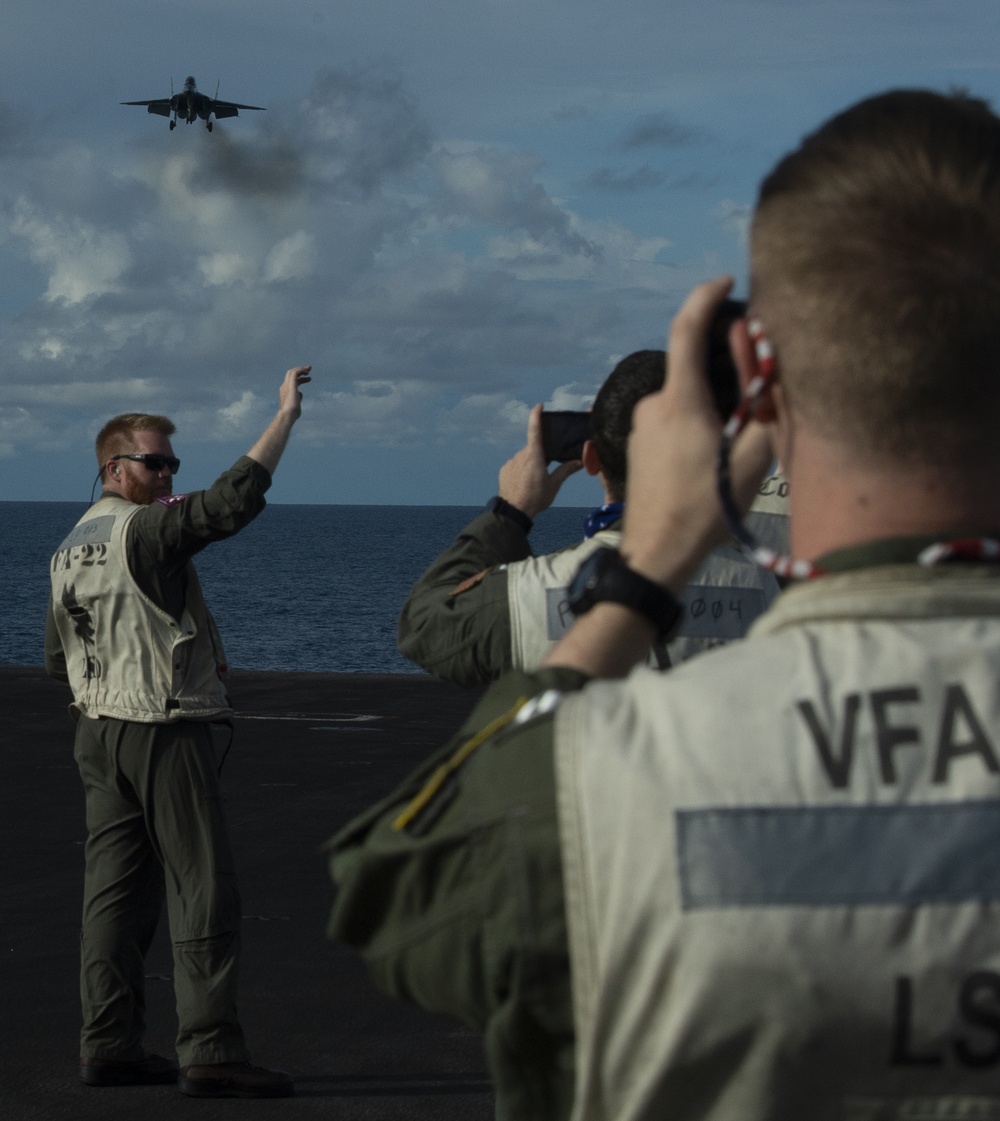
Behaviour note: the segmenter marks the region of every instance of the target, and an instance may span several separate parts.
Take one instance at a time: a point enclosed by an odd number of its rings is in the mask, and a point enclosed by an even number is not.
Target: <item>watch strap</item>
[[[490,499],[486,506],[487,510],[514,522],[527,534],[532,530],[533,520],[524,512],[498,495]]]
[[[680,624],[683,614],[683,605],[668,589],[630,568],[615,548],[603,547],[590,555],[581,565],[576,577],[570,587],[569,608],[577,615],[587,613],[597,602],[613,602],[627,607],[642,615],[656,627],[660,641],[668,640]]]

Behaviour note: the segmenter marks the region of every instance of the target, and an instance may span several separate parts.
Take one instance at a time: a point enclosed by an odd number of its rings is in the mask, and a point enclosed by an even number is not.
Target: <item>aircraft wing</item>
[[[262,107],[231,102],[220,100],[214,100],[212,104],[212,111],[217,119],[221,119],[238,116],[239,109],[264,111],[267,107]]]
[[[171,99],[154,99],[150,100],[121,102],[122,105],[137,106],[146,106],[149,113],[169,117],[172,111],[172,106]]]

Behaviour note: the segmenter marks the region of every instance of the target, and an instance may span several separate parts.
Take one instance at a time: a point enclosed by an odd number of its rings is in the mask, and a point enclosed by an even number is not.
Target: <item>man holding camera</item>
[[[265,507],[264,496],[301,409],[301,386],[310,380],[308,366],[288,370],[280,388],[278,412],[249,452],[205,491],[174,495],[172,481],[180,465],[169,442],[175,426],[164,416],[128,413],[110,420],[95,443],[103,492],[52,557],[45,668],[71,687],[76,725],[75,754],[85,789],[88,832],[81,944],[82,1033],[79,1078],[89,1086],[176,1083],[185,1095],[201,1097],[279,1097],[294,1092],[288,1075],[251,1065],[236,1012],[240,903],[216,766],[211,726],[232,716],[224,682],[226,666],[221,640],[202,596],[191,558],[209,544],[238,532]],[[173,950],[179,1062],[144,1052],[144,964],[165,895]]]
[[[672,323],[668,384],[637,407],[629,454],[628,510],[618,560],[573,585],[577,621],[535,675],[512,674],[489,692],[459,737],[397,792],[334,839],[333,873],[342,885],[331,930],[364,952],[375,980],[390,992],[482,1025],[498,1091],[498,1117],[698,1121],[986,1116],[1000,1111],[1000,887],[995,856],[1000,800],[1000,252],[1000,121],[985,103],[960,94],[900,90],[859,102],[812,133],[763,180],[751,228],[751,315],[730,333],[752,420],[725,464],[724,435],[704,380],[706,328],[731,282],[726,277],[695,288]],[[792,548],[802,582],[786,591],[746,640],[661,675],[637,667],[653,639],[671,627],[689,575],[726,532],[716,490],[746,504],[776,454],[790,481]]]
[[[568,607],[568,585],[581,562],[600,548],[616,548],[620,540],[626,481],[626,446],[636,402],[663,387],[667,354],[661,350],[642,350],[620,360],[598,392],[590,415],[589,438],[583,440],[581,458],[561,462],[549,473],[543,430],[546,416],[537,404],[529,415],[526,445],[500,469],[498,495],[435,561],[413,587],[400,616],[397,639],[400,652],[436,676],[463,686],[479,686],[495,680],[511,668],[533,670],[574,619]],[[685,593],[686,619],[669,645],[655,644],[649,658],[661,668],[742,635],[779,593],[778,581],[730,545],[722,545],[704,564]],[[528,536],[535,518],[551,505],[565,480],[581,467],[601,482],[605,502],[587,517],[583,542],[548,555],[533,556]],[[779,475],[764,481],[750,517],[754,533],[780,552],[787,548],[787,482]],[[713,385],[721,414],[728,415],[738,400],[736,376],[727,350],[713,365]]]

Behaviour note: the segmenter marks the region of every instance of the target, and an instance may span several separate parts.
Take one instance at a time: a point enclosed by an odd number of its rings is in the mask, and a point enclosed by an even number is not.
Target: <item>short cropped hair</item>
[[[751,231],[751,304],[773,344],[790,408],[863,462],[905,465],[930,460],[950,469],[994,462],[1000,454],[1000,122],[986,102],[958,92],[947,95],[917,90],[901,90],[866,99],[829,120],[784,158],[762,183]]]
[[[136,446],[135,433],[141,431],[154,431],[169,437],[176,433],[176,426],[169,418],[159,415],[128,413],[114,417],[103,426],[96,439],[96,454],[99,467],[102,468],[112,456],[134,451]]]
[[[591,432],[602,466],[602,472],[609,491],[617,501],[624,498],[627,472],[627,442],[631,431],[633,410],[640,399],[663,388],[667,370],[667,353],[663,350],[640,350],[629,355],[618,363],[602,386],[594,400],[591,417]],[[725,420],[735,409],[739,401],[738,375],[729,350],[728,337],[726,331],[715,329],[710,333],[707,361],[709,382],[717,410]]]
[[[591,433],[602,467],[602,473],[609,492],[617,501],[624,497],[626,474],[626,453],[628,438],[631,430],[633,410],[640,399],[662,388],[666,374],[666,352],[662,350],[641,350],[628,355],[617,364],[596,395],[591,412]]]

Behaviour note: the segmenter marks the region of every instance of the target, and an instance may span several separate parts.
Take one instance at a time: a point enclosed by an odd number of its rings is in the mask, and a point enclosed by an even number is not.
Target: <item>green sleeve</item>
[[[398,625],[397,638],[399,652],[435,676],[465,687],[481,686],[497,679],[512,666],[507,572],[502,566],[532,556],[526,533],[512,520],[488,511],[472,521],[417,581],[404,605]]]
[[[177,496],[166,503],[156,500],[141,509],[130,522],[127,543],[129,568],[142,590],[175,619],[183,612],[186,567],[195,555],[211,543],[232,536],[252,521],[266,505],[264,495],[271,483],[270,473],[254,460],[244,455],[209,488]]]
[[[556,807],[551,715],[511,725],[508,717],[517,700],[551,689],[577,689],[586,679],[572,670],[549,670],[530,675],[512,672],[488,692],[459,735],[384,800],[343,829],[330,843],[331,873],[339,888],[329,927],[330,936],[359,949],[378,988],[435,1012],[452,1014],[481,1029],[497,1093],[497,1117],[502,1121],[568,1118],[573,1094],[573,1030],[568,949]],[[398,821],[437,770],[457,757],[466,759],[406,826]],[[463,752],[481,730],[505,719],[509,721],[465,757]]]

